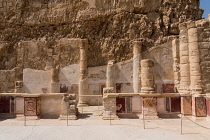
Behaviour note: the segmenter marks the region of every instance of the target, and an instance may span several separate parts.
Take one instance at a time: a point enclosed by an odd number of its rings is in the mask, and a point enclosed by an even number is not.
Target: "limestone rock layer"
[[[15,68],[20,70],[24,68],[43,69],[47,66],[52,67],[58,66],[63,67],[72,64],[79,63],[79,48],[77,47],[68,45],[68,38],[77,38],[88,39],[89,43],[88,54],[88,66],[94,66],[105,65],[110,60],[114,60],[118,62],[130,59],[132,58],[132,42],[139,39],[142,43],[142,52],[157,44],[160,44],[166,41],[166,36],[179,34],[179,23],[191,20],[196,20],[201,19],[203,10],[199,9],[199,0],[124,0],[120,1],[114,0],[43,0],[0,0],[0,69],[8,70]]]

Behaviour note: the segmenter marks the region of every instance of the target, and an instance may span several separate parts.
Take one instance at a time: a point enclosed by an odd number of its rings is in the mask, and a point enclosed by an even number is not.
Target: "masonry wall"
[[[15,86],[15,70],[0,70],[0,93],[5,93],[3,92],[7,93],[10,92],[8,93],[14,92]]]

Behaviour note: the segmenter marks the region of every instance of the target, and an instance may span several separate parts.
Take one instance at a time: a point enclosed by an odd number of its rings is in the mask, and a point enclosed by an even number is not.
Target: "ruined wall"
[[[144,52],[143,53],[143,59],[150,59],[154,61],[154,72],[156,88],[156,92],[158,93],[162,93],[163,91],[163,85],[166,84],[173,84],[174,82],[174,78],[173,65],[172,48],[172,40],[174,37],[172,36],[167,39],[167,42],[161,45],[159,45],[155,46]]]
[[[173,34],[178,34],[178,23],[184,21],[201,19],[202,14],[202,10],[199,10],[199,1],[185,0],[175,0],[171,1],[167,0],[146,0],[123,1],[89,0],[82,1],[70,0],[61,0],[57,1],[53,0],[0,0],[0,20],[2,21],[0,24],[0,44],[7,43],[7,53],[1,54],[0,52],[0,69],[10,69],[14,67],[21,67],[21,61],[16,63],[16,59],[21,55],[25,54],[23,68],[34,68],[43,69],[47,62],[60,58],[59,61],[62,61],[61,65],[62,67],[79,62],[78,61],[78,54],[71,58],[75,49],[69,48],[59,49],[59,40],[64,37],[73,38],[87,38],[90,44],[88,56],[90,59],[88,66],[92,66],[105,65],[108,60],[114,59],[118,62],[130,59],[132,56],[132,48],[130,44],[134,40],[142,40],[144,48],[147,49],[155,44],[159,44],[165,41],[163,37]],[[31,44],[19,53],[21,46],[17,43],[31,40],[37,44],[37,48],[41,53],[32,60],[26,56],[29,55],[34,52],[28,51]],[[59,50],[63,50],[64,53],[59,54]],[[32,44],[32,48],[36,47]]]
[[[208,19],[201,20],[196,22],[196,25],[198,30],[197,35],[198,33],[198,42],[199,46],[200,60],[201,61],[200,64],[201,68],[202,82],[203,92],[206,94],[210,94],[210,22],[210,18]]]
[[[0,70],[0,93],[14,92],[15,86],[15,70]]]
[[[24,69],[23,72],[23,78],[24,86],[23,86],[25,94],[26,93],[50,93],[50,88],[51,74],[49,70],[47,71],[38,70],[30,69]]]

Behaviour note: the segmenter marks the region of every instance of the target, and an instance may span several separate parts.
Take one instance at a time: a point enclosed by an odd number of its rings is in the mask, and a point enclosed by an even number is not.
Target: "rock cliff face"
[[[108,60],[113,59],[117,62],[123,61],[132,58],[132,42],[135,40],[141,40],[143,44],[143,51],[156,45],[162,44],[167,41],[167,36],[179,34],[178,24],[185,21],[201,19],[203,10],[199,9],[199,0],[0,0],[0,69],[5,70],[15,69],[18,71],[24,68],[42,69],[53,65],[63,67],[67,65],[74,64],[79,62],[79,57],[78,48],[69,46],[67,42],[69,38],[86,38],[89,40],[88,57],[88,66],[97,66],[107,64]]]

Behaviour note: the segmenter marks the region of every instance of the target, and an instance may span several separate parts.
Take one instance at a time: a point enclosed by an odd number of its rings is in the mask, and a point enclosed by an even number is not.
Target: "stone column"
[[[155,90],[154,71],[154,63],[153,61],[149,59],[146,59],[141,61],[141,94],[143,94],[143,98],[142,113],[141,118],[150,119],[158,119],[157,112],[157,99],[156,97],[152,97],[148,94],[154,94]]]
[[[141,61],[141,93],[149,93],[147,94],[153,93],[155,92],[155,88],[153,87],[155,87],[154,74],[154,62],[152,60],[148,59],[145,59]]]
[[[114,61],[112,60],[108,62],[107,69],[107,73],[106,78],[107,76],[106,82],[106,86],[107,88],[112,87],[114,88],[114,92],[115,90],[115,76],[114,78],[115,74],[115,68]]]
[[[87,106],[86,99],[85,97],[81,97],[81,95],[86,95],[88,91],[87,78],[87,54],[88,40],[84,39],[81,39],[80,44],[80,69],[79,84],[79,101],[78,106]]]
[[[180,65],[180,85],[178,90],[181,95],[181,112],[185,115],[191,115],[192,113],[192,107],[191,105],[192,101],[190,93],[190,73],[189,58],[189,54],[188,39],[188,35],[187,24],[185,23],[181,23],[179,27],[180,28],[179,43],[179,47]]]
[[[191,93],[193,97],[192,100],[192,112],[193,116],[199,117],[203,117],[206,116],[206,103],[205,98],[201,96],[203,92],[202,89],[202,81],[201,76],[200,59],[199,49],[198,36],[198,31],[194,21],[193,23],[192,21],[188,23],[188,37],[189,47],[190,73],[191,84],[190,87]]]
[[[133,45],[133,85],[134,93],[139,93],[140,85],[139,81],[140,77],[139,79],[140,62],[142,58],[141,53],[141,49],[142,45],[140,41],[135,41]]]
[[[187,27],[186,23],[182,23],[184,24],[181,24],[179,28],[180,28],[180,34],[179,38],[180,42],[179,46],[180,48],[180,53],[179,51],[180,55],[180,85],[179,92],[182,94],[190,94],[190,71],[189,60],[189,56],[188,39],[188,34]]]
[[[172,42],[172,47],[173,59],[174,63],[173,66],[174,76],[174,80],[175,88],[178,89],[179,89],[180,79],[179,68],[180,70],[179,63],[180,62],[179,55],[179,39],[174,39]]]
[[[60,92],[59,81],[59,69],[57,68],[52,68],[51,71],[51,87],[50,92],[53,93],[59,93]]]
[[[142,56],[141,52],[142,44],[140,41],[134,41],[133,44],[133,87],[134,93],[139,93],[140,91],[140,61],[142,60]],[[133,103],[135,102],[135,104],[133,104],[132,105],[132,111],[135,112],[133,111],[137,112],[141,112],[142,101],[140,96],[135,96],[131,98]]]

